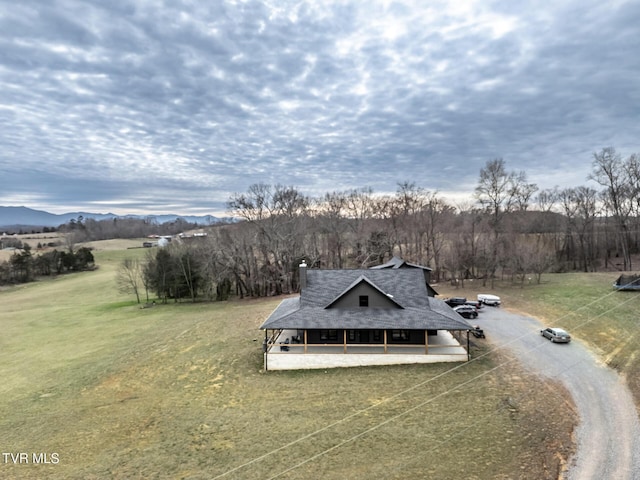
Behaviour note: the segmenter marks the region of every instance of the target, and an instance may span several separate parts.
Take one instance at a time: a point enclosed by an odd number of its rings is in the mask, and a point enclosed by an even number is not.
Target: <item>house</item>
[[[265,370],[307,369],[352,366],[468,361],[469,331],[473,328],[443,301],[429,296],[423,270],[419,268],[393,268],[350,270],[332,270],[310,269],[303,263],[300,267],[300,296],[283,300],[260,327],[266,333],[263,346]]]

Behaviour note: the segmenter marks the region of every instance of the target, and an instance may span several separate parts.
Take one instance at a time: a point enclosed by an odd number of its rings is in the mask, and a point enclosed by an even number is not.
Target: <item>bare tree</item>
[[[122,293],[133,293],[136,297],[137,303],[141,303],[140,296],[140,286],[143,285],[143,272],[141,263],[136,259],[125,258],[120,264],[117,271],[117,275],[116,279],[119,291]]]
[[[541,283],[542,274],[548,271],[555,263],[555,255],[549,249],[545,243],[544,235],[538,234],[534,236],[529,235],[512,244],[514,250],[510,256],[512,273],[518,280],[522,288],[525,284],[527,279],[531,280],[530,275],[532,272],[535,276],[537,285]]]
[[[349,229],[348,220],[346,211],[347,205],[347,192],[334,192],[326,194],[320,202],[318,215],[321,229],[324,231],[327,237],[327,263],[329,267],[341,269],[344,265],[344,259],[346,240],[346,236]]]
[[[624,168],[629,184],[629,196],[631,199],[631,210],[630,221],[632,222],[631,229],[633,233],[633,247],[634,251],[638,251],[640,248],[640,155],[636,154],[633,154],[624,161]]]
[[[382,262],[386,254],[396,254],[403,258],[405,254],[404,248],[406,239],[404,233],[405,231],[403,227],[405,220],[402,209],[401,201],[396,197],[388,195],[381,195],[372,199],[373,215],[380,227],[375,229],[370,235],[368,244],[372,245],[371,239],[374,244],[380,245],[384,244],[378,241],[384,236],[385,244],[389,244],[387,251],[382,251],[378,249],[374,252],[369,251],[366,253],[375,253],[369,256],[375,258],[378,263]],[[373,238],[377,236],[377,240]]]
[[[294,187],[276,185],[274,194],[275,228],[274,235],[277,239],[277,246],[272,252],[276,274],[274,281],[275,293],[288,293],[297,288],[293,281],[294,275],[297,271],[300,258],[304,256],[302,249],[304,244],[303,238],[307,231],[309,222],[308,209],[311,200]]]
[[[499,158],[486,162],[488,163],[480,171],[480,176],[478,184],[475,190],[475,196],[479,203],[490,213],[493,218],[493,224],[498,225],[504,214],[510,208],[512,197],[514,190],[512,186],[514,174],[507,173],[504,160]]]
[[[538,189],[536,185],[527,183],[526,173],[524,171],[518,172],[507,172],[504,160],[499,158],[487,162],[486,166],[481,169],[479,181],[475,191],[475,197],[488,214],[490,219],[489,223],[493,234],[489,273],[491,277],[492,285],[499,262],[498,252],[500,244],[500,238],[505,229],[505,218],[506,214],[515,210],[526,211],[533,193]]]
[[[293,288],[292,283],[295,259],[302,256],[302,237],[305,230],[307,208],[310,200],[300,193],[296,188],[278,185],[274,187],[262,183],[251,186],[246,194],[234,195],[227,205],[232,214],[246,220],[256,231],[257,249],[261,256],[258,262],[258,282],[262,292],[257,295],[280,294]]]
[[[555,187],[543,190],[539,192],[536,198],[536,202],[540,211],[545,212],[551,212],[556,204],[558,200],[558,195],[559,187],[555,185]]]
[[[526,172],[522,171],[518,173],[513,173],[511,176],[509,196],[511,204],[511,209],[514,209],[522,211],[527,211],[534,193],[539,190],[538,189],[537,185],[532,183],[527,183],[527,179]]]
[[[406,181],[398,184],[398,188],[395,195],[396,211],[400,220],[397,229],[399,233],[399,246],[402,250],[402,255],[414,261],[422,262],[423,238],[425,234],[425,223],[422,218],[424,210],[427,192],[422,188],[417,186],[414,182]]]
[[[351,227],[351,247],[352,253],[358,265],[366,265],[369,261],[370,255],[365,251],[370,232],[367,229],[367,222],[370,222],[374,215],[374,207],[373,190],[369,187],[359,188],[350,191],[347,197],[346,208],[347,215],[350,220],[349,224]]]
[[[220,233],[220,247],[224,255],[230,260],[231,268],[236,286],[236,293],[242,298],[246,296],[261,295],[258,261],[255,250],[255,235],[243,224],[238,224],[223,229]]]
[[[597,193],[595,189],[584,186],[579,186],[575,190],[577,205],[577,227],[578,239],[580,247],[580,255],[583,272],[595,271],[596,267],[596,248],[595,225],[596,219],[599,214],[597,199]]]
[[[567,261],[572,263],[572,269],[579,268],[585,272],[595,270],[596,249],[595,222],[599,212],[597,206],[597,192],[592,188],[582,186],[574,188],[567,188],[559,191],[558,196],[564,214],[566,230],[564,243],[562,251]]]
[[[202,276],[201,289],[206,296],[212,300],[226,300],[230,293],[232,271],[229,260],[224,254],[221,247],[220,234],[224,229],[220,228],[211,231],[211,233],[195,246],[195,253],[198,259],[200,275]]]
[[[498,264],[498,256],[499,238],[502,233],[505,213],[511,209],[514,191],[514,174],[506,172],[505,163],[503,159],[499,158],[487,162],[486,166],[480,170],[480,176],[478,185],[475,190],[475,196],[481,206],[483,206],[490,217],[490,224],[493,234],[493,239],[490,260],[489,270],[488,272],[493,286],[495,274]]]
[[[472,276],[472,266],[474,262],[474,258],[472,237],[469,237],[464,230],[460,230],[459,232],[453,235],[443,256],[444,260],[443,262],[444,266],[451,274],[451,283],[457,287],[464,288],[464,281]]]
[[[556,264],[556,257],[555,252],[553,249],[553,244],[549,245],[546,235],[538,234],[536,236],[535,243],[531,246],[529,264],[531,270],[535,275],[537,284],[541,283],[542,274],[550,271]]]
[[[602,198],[608,210],[612,213],[616,227],[615,231],[619,247],[623,257],[623,270],[628,270],[632,269],[630,246],[629,218],[633,209],[632,182],[620,156],[613,147],[607,147],[594,154],[593,172],[588,176],[604,187]]]
[[[469,257],[467,261],[470,275],[474,277],[478,276],[478,264],[477,257],[481,238],[487,234],[486,222],[481,211],[476,208],[470,202],[458,204],[458,210],[457,221],[454,226],[455,230],[459,230],[464,237],[465,244],[468,245],[468,253]],[[451,219],[448,223],[454,225]]]

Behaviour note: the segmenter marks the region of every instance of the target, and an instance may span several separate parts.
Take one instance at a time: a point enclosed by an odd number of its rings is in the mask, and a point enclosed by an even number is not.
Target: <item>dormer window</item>
[[[359,298],[359,306],[362,307],[368,307],[369,305],[369,299],[368,295],[360,295]]]

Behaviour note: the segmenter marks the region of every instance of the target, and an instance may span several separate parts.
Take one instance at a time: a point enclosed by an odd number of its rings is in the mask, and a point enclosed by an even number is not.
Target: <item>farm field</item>
[[[210,303],[157,305],[143,310],[129,298],[117,292],[115,277],[117,265],[124,258],[144,255],[145,249],[126,250],[121,244],[94,244],[97,271],[62,276],[2,291],[0,354],[0,447],[4,453],[28,453],[29,462],[14,464],[0,459],[0,478],[100,479],[105,478],[266,479],[350,478],[443,479],[556,479],[571,451],[572,406],[559,386],[541,383],[497,351],[490,353],[480,340],[472,349],[474,361],[460,365],[425,365],[263,373],[259,326],[281,298]],[[34,464],[32,454],[46,453],[57,462]],[[551,409],[566,422],[546,422],[543,414]],[[519,299],[514,289],[508,302]]]

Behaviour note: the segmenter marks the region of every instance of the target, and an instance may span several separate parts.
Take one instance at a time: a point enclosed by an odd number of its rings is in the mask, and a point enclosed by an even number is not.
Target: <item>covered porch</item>
[[[279,330],[265,331],[265,339],[263,347],[265,370],[314,369],[355,366],[453,362],[463,362],[469,359],[469,343],[468,330],[439,330],[431,335],[424,332],[424,344],[394,342],[386,329],[379,343],[350,343],[347,330],[342,331],[338,341],[331,343],[309,343],[307,330],[283,329]]]

